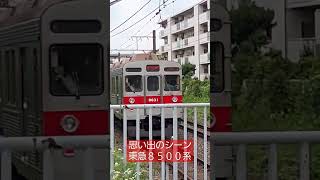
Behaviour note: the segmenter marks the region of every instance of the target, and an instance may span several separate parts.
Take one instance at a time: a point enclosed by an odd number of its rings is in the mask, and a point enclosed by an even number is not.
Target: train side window
[[[6,95],[7,99],[6,99],[9,104],[15,104],[16,102],[16,70],[15,53],[14,55],[15,51],[13,50],[9,50],[5,52],[6,70],[7,70],[6,75],[6,84],[7,86],[6,91],[7,89]]]
[[[114,77],[112,77],[111,82],[111,93],[114,94],[115,93],[114,86]]]
[[[16,63],[15,50],[11,50],[10,52],[11,60],[10,60],[12,64],[11,65],[11,71],[12,75],[11,82],[11,92],[12,90],[11,102],[12,104],[16,104],[16,92],[17,94],[16,81],[17,83],[16,78],[17,78]]]
[[[179,91],[180,89],[180,76],[178,75],[165,75],[165,83],[164,90],[167,91]]]
[[[130,75],[126,76],[125,80],[126,92],[141,92],[142,90],[142,76],[140,75]]]
[[[210,53],[210,59],[212,67],[211,71],[210,80],[211,88],[212,92],[222,92],[224,89],[224,47],[222,43],[220,42],[214,42],[210,44],[212,53]]]
[[[159,89],[159,77],[157,76],[149,76],[147,79],[147,87],[148,91],[158,91]]]
[[[11,70],[10,65],[10,55],[9,51],[6,51],[5,54],[5,59],[4,57],[5,65],[5,88],[6,86],[5,93],[5,101],[7,104],[10,100],[9,98],[11,93],[10,92],[11,88],[10,87],[10,68]]]
[[[116,92],[119,88],[118,86],[119,82],[118,83],[119,79],[119,76],[116,76],[115,87]],[[117,94],[118,94],[118,93],[117,92]]]

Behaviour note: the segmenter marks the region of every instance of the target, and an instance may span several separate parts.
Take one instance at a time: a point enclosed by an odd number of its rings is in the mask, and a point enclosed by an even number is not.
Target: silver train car
[[[116,63],[111,67],[111,104],[122,104],[126,105],[135,104],[163,104],[182,103],[183,98],[182,95],[182,85],[181,81],[182,73],[181,65],[178,63],[170,61],[156,60],[129,60]],[[139,113],[140,119],[140,137],[148,137],[149,131],[149,109],[140,109]],[[161,108],[152,108],[152,122],[153,136],[161,136]],[[125,109],[128,122],[128,137],[136,137],[136,109]],[[166,120],[165,124],[166,132],[165,130],[166,137],[172,137],[173,115],[172,108],[164,108],[164,115]],[[115,117],[122,121],[123,117],[123,110],[115,111]],[[177,118],[182,118],[182,114],[181,109],[178,108],[178,113]]]
[[[13,9],[0,14],[5,16],[0,22],[0,127],[5,137],[30,136],[66,136],[89,135],[109,135],[109,121],[109,68],[105,67],[105,60],[109,58],[108,52],[109,48],[108,42],[109,36],[109,3],[104,0],[38,0],[30,1],[26,0]],[[53,172],[56,180],[83,179],[83,159],[84,155],[82,150],[75,150],[70,147],[66,149],[56,150],[53,156],[54,161]],[[43,174],[43,152],[14,152],[12,159],[14,171],[29,180],[42,180]],[[110,174],[108,165],[109,149],[95,149],[93,153],[94,157],[94,172],[95,180],[107,180]]]

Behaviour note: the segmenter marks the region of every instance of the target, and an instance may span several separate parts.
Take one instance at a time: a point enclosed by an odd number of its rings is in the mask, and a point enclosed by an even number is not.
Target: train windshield
[[[149,76],[147,79],[147,87],[148,91],[158,91],[159,89],[159,77],[157,76]]]
[[[142,90],[142,76],[140,75],[129,75],[125,77],[125,80],[126,92],[141,92]]]
[[[180,76],[178,75],[165,75],[165,83],[164,90],[167,91],[180,91]]]
[[[77,44],[67,45],[55,45],[50,48],[50,90],[53,95],[62,96],[69,96],[74,95],[78,97],[82,95],[99,95],[103,93],[103,49],[100,45],[94,44]]]

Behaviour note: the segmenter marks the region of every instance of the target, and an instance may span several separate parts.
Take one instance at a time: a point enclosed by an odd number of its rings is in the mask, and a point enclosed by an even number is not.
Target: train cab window
[[[212,69],[210,73],[210,83],[212,87],[210,88],[212,91],[213,92],[222,92],[224,89],[224,48],[222,43],[218,42],[214,42],[210,44],[212,52],[211,54],[210,52],[210,60],[212,65]]]
[[[147,79],[147,87],[148,91],[158,91],[159,89],[159,77],[157,76],[149,76]]]
[[[142,90],[142,76],[140,75],[130,75],[126,76],[125,80],[126,92],[141,92]]]
[[[179,91],[180,89],[180,76],[178,75],[165,75],[165,83],[164,90],[167,91]]]
[[[103,93],[103,49],[101,45],[95,44],[62,44],[60,45],[55,45],[51,46],[50,51],[50,90],[52,95],[59,96],[77,96],[78,98],[82,95],[99,95]]]

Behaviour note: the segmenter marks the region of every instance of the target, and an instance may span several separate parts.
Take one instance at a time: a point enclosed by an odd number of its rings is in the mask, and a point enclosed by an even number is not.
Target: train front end
[[[77,1],[68,1],[54,5],[45,11],[41,19],[42,73],[42,134],[45,136],[68,136],[91,135],[106,135],[106,143],[108,138],[109,114],[109,68],[105,66],[105,61],[108,57],[109,20],[108,16],[109,8],[108,4],[102,0],[79,0]],[[82,179],[83,166],[84,152],[70,147],[55,151],[54,158],[54,169],[55,179],[63,180],[66,179]],[[94,161],[94,172],[95,180],[108,179],[109,169],[108,165],[109,149],[95,149],[93,153]]]
[[[174,62],[151,60],[141,60],[128,63],[124,66],[123,85],[124,91],[123,104],[129,105],[138,104],[156,105],[157,104],[173,104],[182,102],[181,68],[180,64]],[[163,113],[161,112],[161,108],[148,108],[140,110],[140,130],[141,128],[140,137],[149,137],[149,117],[152,116],[152,136],[161,137],[161,115],[163,114],[165,121],[165,134],[168,139],[173,135],[173,112],[172,108],[163,108]],[[136,125],[135,121],[136,117],[136,109],[128,109],[126,113],[128,117],[128,135],[132,137],[136,137]],[[182,114],[180,109],[178,109],[177,118],[181,118]]]

